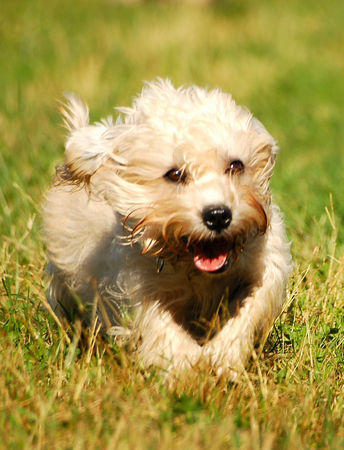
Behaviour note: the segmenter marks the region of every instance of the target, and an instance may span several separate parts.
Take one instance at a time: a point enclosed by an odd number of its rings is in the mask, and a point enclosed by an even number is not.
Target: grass
[[[49,0],[13,0],[0,3],[0,232],[0,270],[2,281],[0,292],[0,447],[9,449],[52,448],[156,449],[241,448],[245,449],[344,448],[344,333],[343,297],[344,279],[343,125],[344,71],[344,3],[340,0],[328,2],[297,1],[222,0],[205,5],[150,1],[130,6],[111,0]],[[252,361],[240,384],[233,386],[224,379],[216,380],[202,371],[194,379],[180,380],[174,387],[166,385],[158,373],[142,370],[131,357],[102,342],[92,341],[89,349],[81,351],[76,337],[70,341],[44,307],[46,282],[44,271],[46,260],[40,233],[40,205],[57,163],[63,159],[63,132],[55,105],[65,91],[76,91],[89,102],[94,120],[110,113],[113,105],[127,105],[142,86],[142,81],[169,76],[175,84],[196,84],[220,87],[232,93],[237,101],[247,105],[263,122],[280,143],[281,149],[273,181],[273,193],[284,212],[293,250],[295,269],[291,280],[287,306],[271,334],[262,359]]]

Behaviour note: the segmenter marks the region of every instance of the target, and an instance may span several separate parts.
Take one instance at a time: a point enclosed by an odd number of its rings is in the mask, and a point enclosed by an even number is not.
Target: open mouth
[[[216,239],[216,240],[201,242],[194,245],[193,250],[193,257],[194,263],[197,269],[204,272],[215,273],[223,273],[230,264],[230,260],[229,253],[230,249],[229,244],[225,239]]]

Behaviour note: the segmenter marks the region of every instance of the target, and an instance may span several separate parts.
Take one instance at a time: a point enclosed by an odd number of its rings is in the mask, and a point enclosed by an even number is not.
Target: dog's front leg
[[[146,366],[153,365],[172,371],[191,367],[199,361],[202,349],[194,339],[179,325],[174,320],[169,312],[162,310],[156,303],[144,308],[137,322],[137,329],[140,340],[138,348],[139,354]]]
[[[265,289],[256,290],[256,295],[245,299],[245,303],[237,313],[227,321],[227,322],[215,337],[205,344],[202,351],[202,357],[206,359],[214,367],[217,374],[226,373],[233,381],[242,372],[246,364],[254,349],[256,342],[260,339],[262,344],[266,337],[267,332],[270,328],[273,321],[269,308],[269,304],[264,297]]]

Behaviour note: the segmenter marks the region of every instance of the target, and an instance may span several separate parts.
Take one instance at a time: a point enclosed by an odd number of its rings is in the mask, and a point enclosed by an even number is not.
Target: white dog
[[[271,199],[269,184],[278,148],[274,140],[259,121],[220,90],[207,90],[196,87],[174,89],[170,81],[159,80],[147,85],[130,108],[118,108],[123,115],[114,124],[110,118],[90,126],[88,107],[76,96],[68,96],[68,103],[62,110],[69,134],[66,144],[66,158],[64,166],[58,168],[55,183],[48,193],[44,213],[45,236],[50,260],[49,267],[51,278],[48,294],[50,304],[59,317],[81,317],[86,326],[97,320],[101,325],[101,332],[117,335],[130,334],[135,340],[139,357],[146,366],[151,364],[177,371],[205,361],[218,373],[226,372],[232,380],[242,370],[255,346],[262,346],[275,319],[280,313],[284,302],[287,281],[291,268],[290,246],[287,242],[280,212]]]

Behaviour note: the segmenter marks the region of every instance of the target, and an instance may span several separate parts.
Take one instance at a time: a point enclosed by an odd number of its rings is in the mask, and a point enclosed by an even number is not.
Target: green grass
[[[344,255],[344,203],[343,199],[344,141],[344,4],[342,0],[315,2],[310,0],[298,1],[223,0],[204,6],[173,2],[151,1],[128,7],[113,0],[13,0],[0,2],[0,270],[2,281],[0,292],[0,448],[29,448],[180,449],[217,448],[274,449],[316,448],[340,449],[344,447]],[[56,106],[64,91],[76,91],[89,102],[93,120],[108,115],[114,105],[127,105],[142,86],[142,81],[157,77],[170,77],[174,83],[216,86],[231,92],[239,103],[248,105],[280,143],[281,148],[272,185],[274,196],[284,211],[295,262],[295,269],[290,283],[289,302],[271,334],[263,358],[252,362],[240,384],[233,386],[224,379],[216,380],[202,371],[193,379],[181,380],[174,386],[168,386],[158,373],[141,370],[131,357],[102,342],[93,342],[88,350],[81,351],[76,337],[71,342],[44,308],[46,281],[44,274],[46,259],[40,232],[40,205],[57,163],[63,160],[63,133]]]

